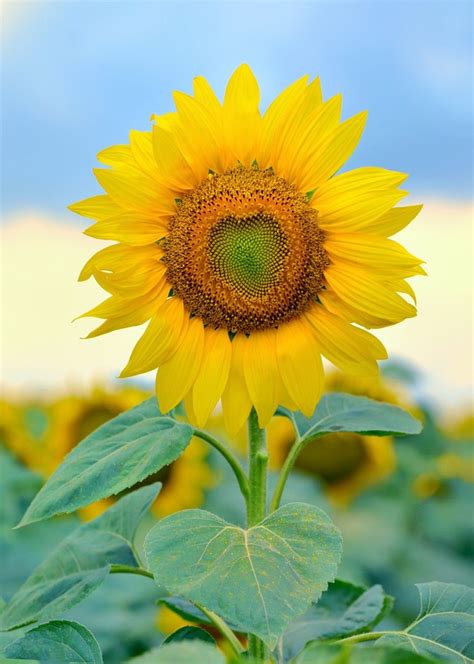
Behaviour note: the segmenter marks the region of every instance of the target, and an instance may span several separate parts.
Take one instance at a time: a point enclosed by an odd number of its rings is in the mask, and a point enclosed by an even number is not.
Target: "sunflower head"
[[[257,411],[261,427],[267,424],[279,404],[311,415],[320,396],[323,382],[322,356],[350,374],[374,375],[378,360],[387,357],[383,345],[365,328],[384,327],[415,315],[415,308],[404,296],[415,297],[405,278],[423,273],[421,262],[389,237],[407,225],[420,210],[420,206],[394,207],[407,192],[398,190],[406,175],[373,166],[336,174],[355,149],[365,124],[365,112],[341,122],[341,95],[323,101],[319,81],[301,77],[282,92],[262,115],[258,84],[248,65],[242,65],[232,74],[221,103],[203,77],[195,78],[193,94],[174,93],[175,112],[153,117],[150,131],[132,131],[129,144],[106,149],[97,156],[106,167],[95,172],[105,192],[70,207],[78,213],[97,221],[85,232],[94,237],[115,242],[90,258],[79,279],[93,277],[108,293],[108,299],[84,314],[104,320],[90,336],[149,322],[121,375],[130,376],[157,369],[156,392],[163,413],[184,399],[189,418],[202,427],[220,398],[227,426],[232,434],[241,428],[253,405]]]

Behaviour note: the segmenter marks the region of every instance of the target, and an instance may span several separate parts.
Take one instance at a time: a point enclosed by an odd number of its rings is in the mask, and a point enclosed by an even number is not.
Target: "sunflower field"
[[[407,36],[416,72],[435,71],[452,97],[472,75],[472,60],[466,61],[468,3],[324,3],[255,2],[253,23],[248,3],[160,2],[10,3],[6,15],[8,168],[5,230],[6,358],[0,407],[0,597],[0,662],[119,664],[474,664],[474,416],[468,397],[472,356],[466,264],[468,199],[460,167],[455,199],[450,188],[455,163],[473,174],[468,138],[432,149],[442,138],[434,105],[420,115],[417,77],[406,90],[406,54],[393,27],[410,19],[427,29]],[[25,76],[40,120],[38,126],[14,104]],[[453,134],[467,136],[465,119],[447,94],[442,101],[453,114]],[[69,226],[40,212],[20,212],[33,201],[39,211],[58,201]],[[316,51],[306,29],[322,29],[321,78],[314,75]],[[82,180],[98,149],[94,180]],[[99,112],[87,95],[89,86],[98,93]],[[358,54],[363,62],[358,79],[351,59]],[[24,144],[22,121],[36,137]],[[44,156],[45,167],[38,167],[34,144]],[[350,46],[334,46],[331,30]],[[157,112],[141,115],[144,100]],[[208,13],[221,26],[214,36]],[[260,26],[263,40],[247,39]],[[27,78],[35,62],[39,77]]]

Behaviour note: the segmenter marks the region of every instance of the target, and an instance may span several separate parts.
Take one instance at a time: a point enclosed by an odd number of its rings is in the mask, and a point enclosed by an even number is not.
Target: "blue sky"
[[[99,191],[91,172],[97,151],[110,144],[126,142],[129,129],[148,129],[150,113],[170,111],[172,89],[190,90],[193,75],[205,74],[221,95],[230,72],[244,60],[252,66],[261,84],[263,108],[283,86],[304,73],[321,76],[325,96],[343,92],[345,116],[366,108],[370,111],[367,129],[360,146],[350,165],[381,165],[411,173],[409,187],[415,198],[428,194],[465,199],[472,195],[472,10],[469,2],[383,2],[366,2],[132,2],[8,2],[3,51],[3,209],[6,214],[30,209],[65,215],[66,204]]]

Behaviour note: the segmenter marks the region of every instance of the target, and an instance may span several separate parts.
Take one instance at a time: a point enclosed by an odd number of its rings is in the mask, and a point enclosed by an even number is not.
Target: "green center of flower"
[[[210,263],[219,277],[244,295],[251,297],[263,297],[278,281],[278,276],[288,252],[288,244],[279,224],[271,214],[260,213],[242,217],[231,215],[220,220],[210,231],[209,244]]]

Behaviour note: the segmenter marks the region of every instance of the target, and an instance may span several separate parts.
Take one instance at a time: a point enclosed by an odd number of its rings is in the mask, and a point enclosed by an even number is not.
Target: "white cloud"
[[[103,292],[93,281],[77,284],[76,278],[86,259],[101,247],[101,243],[82,234],[78,226],[32,212],[13,218],[3,227],[3,383],[11,389],[60,391],[66,388],[86,386],[94,380],[112,378],[119,373],[140,333],[137,327],[89,340],[81,340],[93,326],[93,319],[84,319],[71,323],[72,319],[105,297]],[[428,377],[425,391],[437,400],[454,402],[458,397],[467,398],[472,374],[472,259],[472,206],[466,203],[430,199],[415,223],[396,237],[414,253],[426,260],[429,276],[416,278],[412,282],[418,295],[419,315],[397,326],[376,332],[385,343],[390,355],[398,355],[413,361]]]

